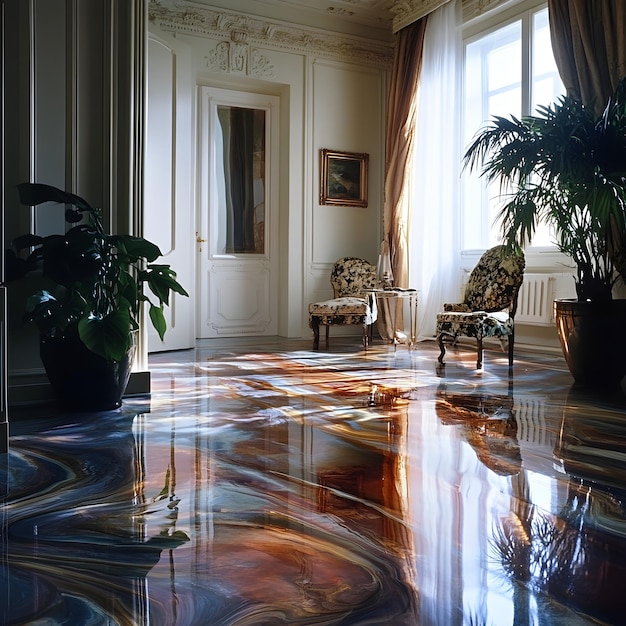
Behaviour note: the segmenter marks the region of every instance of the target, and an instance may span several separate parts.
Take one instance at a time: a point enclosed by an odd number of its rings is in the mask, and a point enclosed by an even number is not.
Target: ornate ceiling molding
[[[463,0],[462,4],[463,22],[465,23],[486,13],[493,9],[494,9],[506,4],[512,4],[512,0]]]
[[[393,32],[395,33],[403,28],[427,15],[446,3],[450,0],[395,0],[390,8],[394,16],[392,23],[393,25]]]
[[[392,24],[394,33],[427,15],[448,2],[450,0],[394,0],[390,8],[394,16]],[[492,10],[512,3],[516,0],[462,0],[462,15],[463,23],[466,23]]]
[[[148,15],[150,22],[165,31],[218,39],[229,43],[225,46],[218,44],[214,52],[207,57],[207,65],[220,71],[242,71],[245,62],[249,69],[252,56],[263,75],[270,75],[272,69],[258,48],[281,50],[331,59],[349,61],[385,69],[391,68],[393,53],[392,45],[366,39],[346,36],[268,20],[249,15],[196,6],[185,0],[149,0]]]

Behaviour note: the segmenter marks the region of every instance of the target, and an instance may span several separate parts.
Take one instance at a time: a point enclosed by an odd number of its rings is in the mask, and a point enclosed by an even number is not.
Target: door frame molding
[[[197,231],[199,239],[206,239],[206,247],[201,252],[207,256],[198,256],[197,337],[275,335],[278,331],[279,243],[280,200],[279,196],[280,120],[280,97],[276,95],[203,85],[198,85],[198,130]],[[221,253],[216,250],[216,217],[214,212],[210,215],[202,209],[213,205],[213,186],[209,179],[215,169],[214,154],[211,143],[215,133],[213,111],[220,104],[256,108],[266,110],[266,137],[265,252],[261,254],[237,254]],[[212,319],[210,312],[223,304],[218,285],[209,283],[209,274],[219,267],[232,276],[252,281],[257,288],[257,302],[261,308],[265,307],[268,317],[263,317],[263,312],[254,320],[220,324]],[[261,270],[256,277],[262,281],[267,274],[267,285],[264,294],[258,291],[263,288],[251,273],[245,278],[245,273],[254,270]]]

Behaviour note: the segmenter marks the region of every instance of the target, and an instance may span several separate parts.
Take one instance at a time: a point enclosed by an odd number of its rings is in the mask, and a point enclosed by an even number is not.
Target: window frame
[[[547,8],[547,0],[524,0],[511,6],[500,6],[480,16],[464,22],[462,28],[462,96],[464,103],[466,98],[465,78],[467,46],[500,29],[519,21],[521,25],[521,115],[529,115],[532,111],[532,95],[530,87],[533,77],[532,57],[534,16],[537,12]],[[564,267],[572,267],[571,261],[554,245],[528,245],[525,251],[527,261],[534,269],[553,270],[557,268],[562,271]],[[463,266],[472,266],[488,246],[480,247],[465,247],[463,234],[469,215],[465,210],[466,200],[462,181],[460,199],[460,227],[461,257]],[[466,147],[465,113],[463,111],[460,127],[462,155]],[[484,227],[488,218],[485,214],[485,206],[481,210],[483,225]]]

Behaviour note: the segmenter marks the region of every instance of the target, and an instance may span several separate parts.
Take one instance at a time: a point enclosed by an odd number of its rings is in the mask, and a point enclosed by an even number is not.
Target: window
[[[549,105],[565,92],[558,74],[551,47],[547,7],[530,9],[511,17],[508,21],[484,30],[465,40],[465,61],[464,122],[463,147],[467,146],[478,130],[494,116],[517,117],[534,113],[539,105]],[[463,174],[462,249],[485,249],[500,242],[500,229],[496,219],[499,208],[499,186],[495,184],[489,187],[476,171]],[[536,233],[533,242],[534,246],[552,246],[550,233],[545,229]]]

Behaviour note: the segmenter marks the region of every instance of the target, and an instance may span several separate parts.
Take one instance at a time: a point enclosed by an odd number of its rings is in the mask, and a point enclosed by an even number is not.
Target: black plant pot
[[[554,306],[557,329],[563,351],[569,370],[577,384],[588,387],[617,387],[626,374],[626,300],[618,299],[605,302],[584,302],[563,299],[555,301]]]
[[[120,407],[131,373],[135,352],[134,342],[121,361],[109,361],[87,349],[77,336],[58,338],[42,337],[40,341],[40,356],[52,387],[64,405],[72,410],[99,411],[111,410]]]

